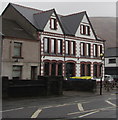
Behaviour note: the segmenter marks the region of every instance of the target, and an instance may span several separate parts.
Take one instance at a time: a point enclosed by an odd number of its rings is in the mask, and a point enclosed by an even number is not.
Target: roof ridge
[[[44,13],[48,12],[55,9],[49,9],[51,10],[41,11],[37,13],[34,13],[34,15]]]
[[[34,10],[39,11],[44,11],[42,10],[41,10],[34,8],[21,5],[13,3],[9,3],[12,5],[12,4],[18,6],[25,8]]]
[[[83,13],[87,12],[86,11],[82,11],[80,12],[79,12],[67,15],[63,16],[60,17],[66,17],[78,14]]]

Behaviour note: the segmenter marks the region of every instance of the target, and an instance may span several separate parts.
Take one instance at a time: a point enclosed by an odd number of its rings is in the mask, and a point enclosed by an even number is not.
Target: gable
[[[76,32],[75,36],[79,37],[92,39],[96,39],[95,33],[89,20],[89,19],[86,14],[83,16],[83,18],[80,23],[80,24]]]
[[[70,15],[64,16],[61,17],[61,22],[63,26],[65,34],[67,35],[71,35],[74,36],[81,21],[85,13],[85,11],[83,12]]]
[[[55,12],[53,12],[48,20],[48,21],[44,28],[44,31],[49,32],[61,34],[63,34],[63,31],[58,17]]]

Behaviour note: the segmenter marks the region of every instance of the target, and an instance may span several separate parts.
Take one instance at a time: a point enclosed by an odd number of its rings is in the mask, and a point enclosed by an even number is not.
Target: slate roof
[[[14,37],[26,39],[34,40],[36,38],[32,38],[34,37],[30,35],[22,28],[14,21],[13,20],[3,19],[2,22],[2,33],[6,36],[10,37]]]
[[[35,14],[33,14],[35,20],[37,24],[38,29],[43,30],[51,15],[54,11],[53,9],[48,11]]]
[[[64,16],[56,14],[55,10],[53,9],[47,11],[43,11],[39,10],[26,7],[15,4],[10,3],[9,5],[11,5],[13,7],[22,15],[38,30],[41,30],[41,32],[44,28],[49,18],[54,11],[58,19],[63,32],[65,35],[69,35],[74,36],[79,26],[81,21],[82,21],[84,15],[86,14],[86,15],[88,19],[88,17],[85,11],[83,12],[78,13],[70,15]],[[92,29],[94,34],[97,40],[97,38],[95,32],[94,33],[93,27]],[[92,26],[90,22],[89,20],[89,22],[91,26],[92,27]]]
[[[34,26],[38,29],[38,27],[35,20],[33,16],[33,14],[38,13],[43,11],[35,9],[34,9],[22,6],[15,4],[11,3],[8,5],[11,5],[13,7],[21,14]]]
[[[111,47],[113,48],[108,48],[105,52],[105,57],[118,57],[118,47]]]
[[[85,14],[85,12],[83,12],[76,14],[72,15],[64,16],[61,17],[61,21],[63,28],[65,32],[65,34],[70,35],[75,35],[76,32],[79,26],[81,21],[82,21],[82,19]]]

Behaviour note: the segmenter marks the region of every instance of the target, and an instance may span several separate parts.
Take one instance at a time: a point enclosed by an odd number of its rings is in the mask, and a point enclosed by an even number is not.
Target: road
[[[3,109],[2,114],[3,112],[3,118],[63,118],[69,119],[72,118],[116,118],[117,105],[116,104],[117,98],[115,93],[109,93],[101,96],[99,95],[86,97],[84,96],[77,96],[79,95],[73,96],[64,96],[60,97],[42,98],[23,99],[19,100],[20,99],[10,100],[8,101],[10,102],[3,102]]]

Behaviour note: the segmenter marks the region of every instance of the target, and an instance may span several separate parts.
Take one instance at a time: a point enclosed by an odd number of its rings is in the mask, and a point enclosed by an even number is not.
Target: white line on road
[[[92,114],[99,112],[99,110],[95,111],[82,115],[77,117],[81,118]]]
[[[77,105],[79,110],[82,112],[84,111],[84,109],[81,103],[78,103]]]
[[[7,110],[1,111],[0,112],[6,112],[18,110],[23,109],[25,108],[23,107],[19,108],[16,108]]]
[[[42,110],[41,109],[37,109],[39,110],[35,111],[31,117],[32,118],[37,118],[39,114],[39,112],[40,114]]]
[[[72,115],[82,113],[90,112],[99,110],[100,111],[108,110],[109,109],[113,109],[115,107],[108,107],[104,108],[94,109],[84,111],[82,112],[76,112],[66,114],[68,115]]]
[[[116,104],[114,104],[111,102],[107,100],[106,101],[107,103],[115,107],[117,107]]]

